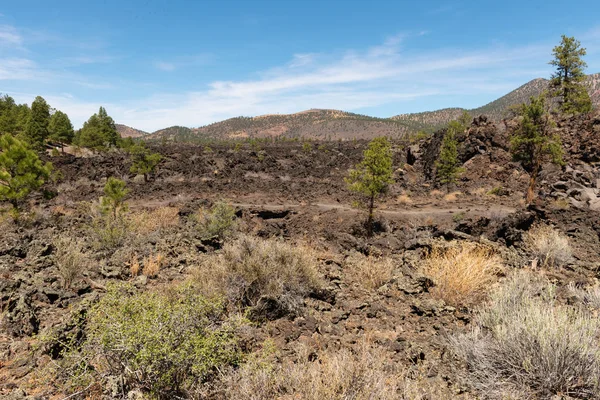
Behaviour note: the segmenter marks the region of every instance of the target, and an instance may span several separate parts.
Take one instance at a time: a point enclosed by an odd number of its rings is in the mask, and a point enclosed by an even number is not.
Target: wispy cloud
[[[350,49],[344,52],[328,52],[292,54],[287,61],[262,71],[247,71],[253,79],[232,79],[226,76],[210,81],[201,87],[164,92],[156,88],[144,88],[144,94],[132,94],[131,85],[123,85],[118,74],[98,81],[91,75],[74,72],[68,68],[77,65],[82,72],[95,64],[113,62],[114,58],[104,52],[91,56],[85,51],[76,48],[66,57],[36,62],[35,57],[0,57],[0,84],[19,81],[41,82],[60,81],[60,90],[48,90],[47,99],[51,105],[68,113],[77,127],[103,104],[117,122],[150,131],[173,125],[199,126],[234,116],[297,112],[308,108],[333,108],[351,111],[385,106],[399,114],[415,103],[422,104],[428,109],[444,106],[464,106],[456,103],[456,99],[493,99],[536,77],[549,75],[550,68],[547,64],[554,41],[519,47],[497,45],[468,51],[460,48],[431,48],[424,50],[411,45],[414,38],[427,32],[414,34],[397,34],[369,47]],[[200,54],[155,60],[150,65],[166,73],[197,67],[216,61],[216,55]],[[589,31],[585,37],[588,48],[598,48],[600,41],[599,31]],[[34,97],[19,93],[18,101],[31,101]],[[598,69],[600,65],[589,59],[590,69]],[[450,99],[452,104],[441,104],[440,98]],[[82,95],[76,88],[87,88]],[[47,65],[62,66],[51,70]],[[10,29],[0,32],[19,33]],[[143,82],[132,82],[140,87]]]
[[[207,53],[208,54],[201,54],[189,56],[173,57],[172,59],[155,61],[154,65],[156,69],[167,72],[170,72],[184,68],[191,67],[196,67],[209,64],[215,60],[215,56]]]
[[[0,47],[16,46],[18,47],[22,46],[23,42],[23,38],[17,31],[14,27],[7,25],[0,25]]]
[[[144,101],[115,105],[115,118],[124,123],[149,131],[176,124],[196,126],[239,115],[257,115],[269,113],[288,113],[310,108],[334,108],[352,110],[392,103],[402,104],[435,96],[459,95],[464,96],[491,93],[503,93],[540,74],[539,57],[549,52],[546,45],[531,46],[519,48],[494,48],[470,52],[442,49],[410,56],[402,51],[405,35],[397,35],[380,44],[363,50],[351,50],[337,57],[325,54],[296,54],[286,64],[263,72],[259,79],[214,81],[203,90],[184,93],[157,94]]]

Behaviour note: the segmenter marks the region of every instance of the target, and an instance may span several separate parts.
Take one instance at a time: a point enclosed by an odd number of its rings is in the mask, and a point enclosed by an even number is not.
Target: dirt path
[[[502,205],[491,204],[489,205],[467,205],[460,207],[441,208],[437,207],[430,207],[399,209],[383,208],[377,209],[377,212],[386,215],[402,217],[403,216],[411,217],[416,216],[423,216],[421,217],[449,215],[462,212],[466,215],[491,216],[503,217],[515,212],[515,208]],[[289,209],[316,208],[321,211],[340,210],[346,212],[358,213],[362,211],[351,206],[337,203],[321,203],[299,204],[264,204],[242,203],[232,203],[233,206],[244,208],[258,208],[266,210],[284,210]]]

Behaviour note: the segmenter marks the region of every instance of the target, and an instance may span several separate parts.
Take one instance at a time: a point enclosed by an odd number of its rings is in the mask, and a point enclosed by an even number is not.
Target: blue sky
[[[173,125],[198,126],[236,116],[296,112],[311,108],[334,108],[382,117],[454,106],[478,107],[532,79],[551,75],[551,48],[559,42],[561,33],[577,37],[587,49],[588,73],[600,72],[600,7],[596,1],[578,1],[573,10],[563,1],[408,1],[244,0],[164,1],[144,0],[46,1],[5,1],[0,4],[0,93],[7,93],[20,102],[31,102],[36,95],[43,95],[51,105],[68,113],[77,128],[102,104],[117,122],[150,131]]]

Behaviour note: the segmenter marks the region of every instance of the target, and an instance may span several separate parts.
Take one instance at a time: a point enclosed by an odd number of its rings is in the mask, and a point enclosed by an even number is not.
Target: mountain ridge
[[[484,114],[494,122],[499,122],[506,116],[510,106],[527,101],[530,96],[538,95],[547,88],[550,81],[544,78],[535,78],[512,91],[478,108],[468,109],[457,107],[444,108],[439,110],[400,114],[387,118],[381,118],[333,109],[310,109],[291,114],[267,114],[251,117],[235,117],[196,128],[180,126],[172,126],[149,133],[118,123],[116,128],[123,137],[143,138],[151,140],[162,139],[184,141],[196,141],[206,139],[227,139],[280,137],[335,140],[360,139],[370,139],[377,136],[398,137],[416,133],[420,131],[432,132],[444,126],[450,121],[457,118],[466,110],[473,116]],[[600,73],[587,75],[585,83],[595,108],[600,105]]]

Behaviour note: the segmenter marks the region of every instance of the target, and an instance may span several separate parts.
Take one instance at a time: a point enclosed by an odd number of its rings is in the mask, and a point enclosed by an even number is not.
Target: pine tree
[[[25,134],[31,146],[37,149],[42,149],[47,138],[48,138],[49,134],[48,128],[50,119],[50,107],[46,101],[41,96],[37,96],[33,102],[31,108],[31,113],[26,128]]]
[[[554,59],[549,64],[556,66],[556,72],[552,75],[550,86],[552,95],[558,97],[561,111],[568,113],[585,113],[591,111],[592,107],[591,99],[583,83],[586,76],[583,70],[588,66],[581,58],[586,55],[586,49],[581,47],[580,42],[573,37],[568,37],[562,34],[562,40],[560,45],[554,47],[553,52]]]
[[[109,177],[103,189],[104,195],[101,199],[101,205],[104,212],[112,214],[113,218],[117,219],[117,212],[126,210],[126,205],[123,201],[129,192],[124,181],[118,179],[113,177]]]
[[[550,161],[557,164],[563,164],[562,156],[563,152],[560,136],[552,132],[552,129],[555,125],[552,119],[545,99],[546,93],[536,97],[530,97],[530,104],[524,103],[518,108],[517,112],[520,117],[519,125],[511,132],[510,141],[511,151],[515,160],[520,161],[530,176],[526,200],[529,205],[535,198],[535,188],[538,175],[544,162]]]
[[[55,141],[60,142],[62,151],[64,152],[64,145],[72,142],[74,136],[74,132],[73,127],[70,120],[66,114],[60,111],[56,111],[50,118],[49,128],[50,138]]]
[[[143,143],[134,144],[129,150],[129,151],[133,158],[132,165],[130,169],[130,173],[143,174],[145,183],[148,181],[148,174],[153,173],[157,165],[158,165],[162,158],[160,154],[151,152]]]
[[[456,183],[457,179],[463,171],[464,171],[458,158],[458,154],[456,134],[463,131],[465,129],[461,122],[455,121],[451,121],[447,129],[442,142],[439,155],[436,164],[436,175],[440,183],[445,184],[449,192],[450,185]]]
[[[8,201],[13,206],[15,210],[19,210],[19,202],[28,195],[32,191],[39,189],[50,176],[51,166],[49,163],[44,164],[39,158],[36,153],[28,148],[27,145],[9,134],[4,134],[0,139],[0,201]]]
[[[391,145],[385,136],[373,139],[369,144],[368,147],[363,153],[363,160],[354,169],[350,170],[349,176],[345,180],[350,190],[365,196],[367,200],[368,213],[367,226],[368,234],[372,235],[375,201],[376,197],[384,193],[389,185],[393,183],[392,156]]]
[[[76,136],[76,142],[79,146],[86,147],[97,150],[105,150],[112,146],[116,146],[120,138],[115,126],[113,119],[109,116],[104,108],[100,107],[99,112],[93,115],[86,121],[81,129]]]

